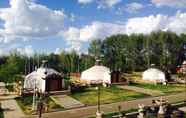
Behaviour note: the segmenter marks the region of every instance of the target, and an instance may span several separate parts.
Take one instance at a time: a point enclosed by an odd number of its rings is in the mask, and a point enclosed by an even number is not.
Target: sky
[[[68,51],[75,50],[79,53],[87,53],[87,49],[91,41],[97,39],[103,39],[112,35],[117,34],[125,34],[129,35],[133,33],[139,33],[148,34],[154,31],[162,30],[163,31],[171,31],[177,33],[178,35],[182,33],[186,33],[186,0],[0,0],[0,56],[9,54],[11,51],[15,50],[24,55],[30,56],[35,53],[53,53],[58,54],[62,51]]]

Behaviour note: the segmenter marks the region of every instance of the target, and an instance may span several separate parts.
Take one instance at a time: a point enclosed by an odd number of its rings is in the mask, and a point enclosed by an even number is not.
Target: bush
[[[88,84],[84,81],[79,80],[81,79],[75,78],[71,78],[70,80],[71,92],[78,92],[83,91],[86,87],[87,89]]]

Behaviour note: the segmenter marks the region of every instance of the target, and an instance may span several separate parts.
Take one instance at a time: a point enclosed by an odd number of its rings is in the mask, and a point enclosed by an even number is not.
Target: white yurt
[[[154,68],[151,68],[147,69],[147,70],[143,72],[142,79],[146,81],[149,81],[155,83],[165,83],[166,82],[166,78],[165,73],[158,69]]]
[[[89,84],[94,84],[98,83],[111,84],[111,77],[110,73],[111,75],[110,69],[104,66],[100,65],[96,65],[86,70],[81,73],[81,80],[85,81]]]
[[[63,77],[62,74],[51,68],[46,67],[44,64],[42,66],[26,76],[24,82],[24,90],[34,90],[32,89],[36,88],[41,91],[43,92],[50,91],[58,91],[62,89],[64,85]]]

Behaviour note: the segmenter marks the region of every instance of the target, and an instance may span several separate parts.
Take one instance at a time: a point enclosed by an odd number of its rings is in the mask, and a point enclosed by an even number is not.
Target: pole
[[[98,113],[100,113],[100,86],[98,84]]]
[[[36,99],[35,101],[36,91],[36,80],[34,81],[34,85],[33,98],[32,109],[34,112],[35,108],[35,103]]]
[[[25,59],[25,77],[27,74],[27,56]]]
[[[186,104],[186,77],[185,78],[185,101],[184,101]],[[186,73],[185,75],[186,76]]]

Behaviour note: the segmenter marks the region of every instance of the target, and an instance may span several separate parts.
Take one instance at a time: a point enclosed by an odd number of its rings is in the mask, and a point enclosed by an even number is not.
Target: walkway
[[[23,118],[24,116],[23,112],[21,110],[14,99],[9,99],[11,100],[5,100],[1,101],[2,108],[4,111],[4,117],[7,118]]]
[[[66,109],[69,109],[82,107],[85,105],[75,99],[67,95],[56,95],[51,97],[55,98],[52,100],[55,100],[56,103],[60,105]]]
[[[43,118],[62,118],[62,116],[65,116],[65,118],[88,118],[86,117],[91,116],[95,115],[95,114],[97,110],[97,106],[87,106],[89,107],[85,107],[74,109],[62,111],[50,113],[47,113],[43,115]],[[133,109],[138,107],[138,104],[151,105],[152,100],[156,99],[160,99],[160,97],[151,97],[147,98],[139,99],[136,100],[121,102],[109,104],[101,105],[101,110],[105,113],[113,112],[117,112],[118,110],[118,106],[120,105],[122,109],[122,110],[126,110]],[[163,99],[165,99],[169,101],[171,103],[180,102],[178,101],[183,101],[185,97],[185,93],[180,93],[178,94],[171,95],[165,96],[163,96]],[[36,118],[36,116],[31,116],[33,117],[28,117],[31,118]]]
[[[0,93],[1,91],[0,99],[1,107],[4,111],[3,110],[4,116],[4,118],[21,118],[25,117],[24,114],[19,107],[17,103],[14,99],[16,96],[17,95],[11,95],[7,94],[6,88],[5,88],[4,84],[0,83],[1,87],[0,85]]]
[[[160,91],[156,90],[146,89],[139,87],[133,86],[129,86],[123,85],[125,86],[120,85],[117,87],[124,89],[130,90],[142,93],[152,96],[159,96],[164,95],[164,93]]]

